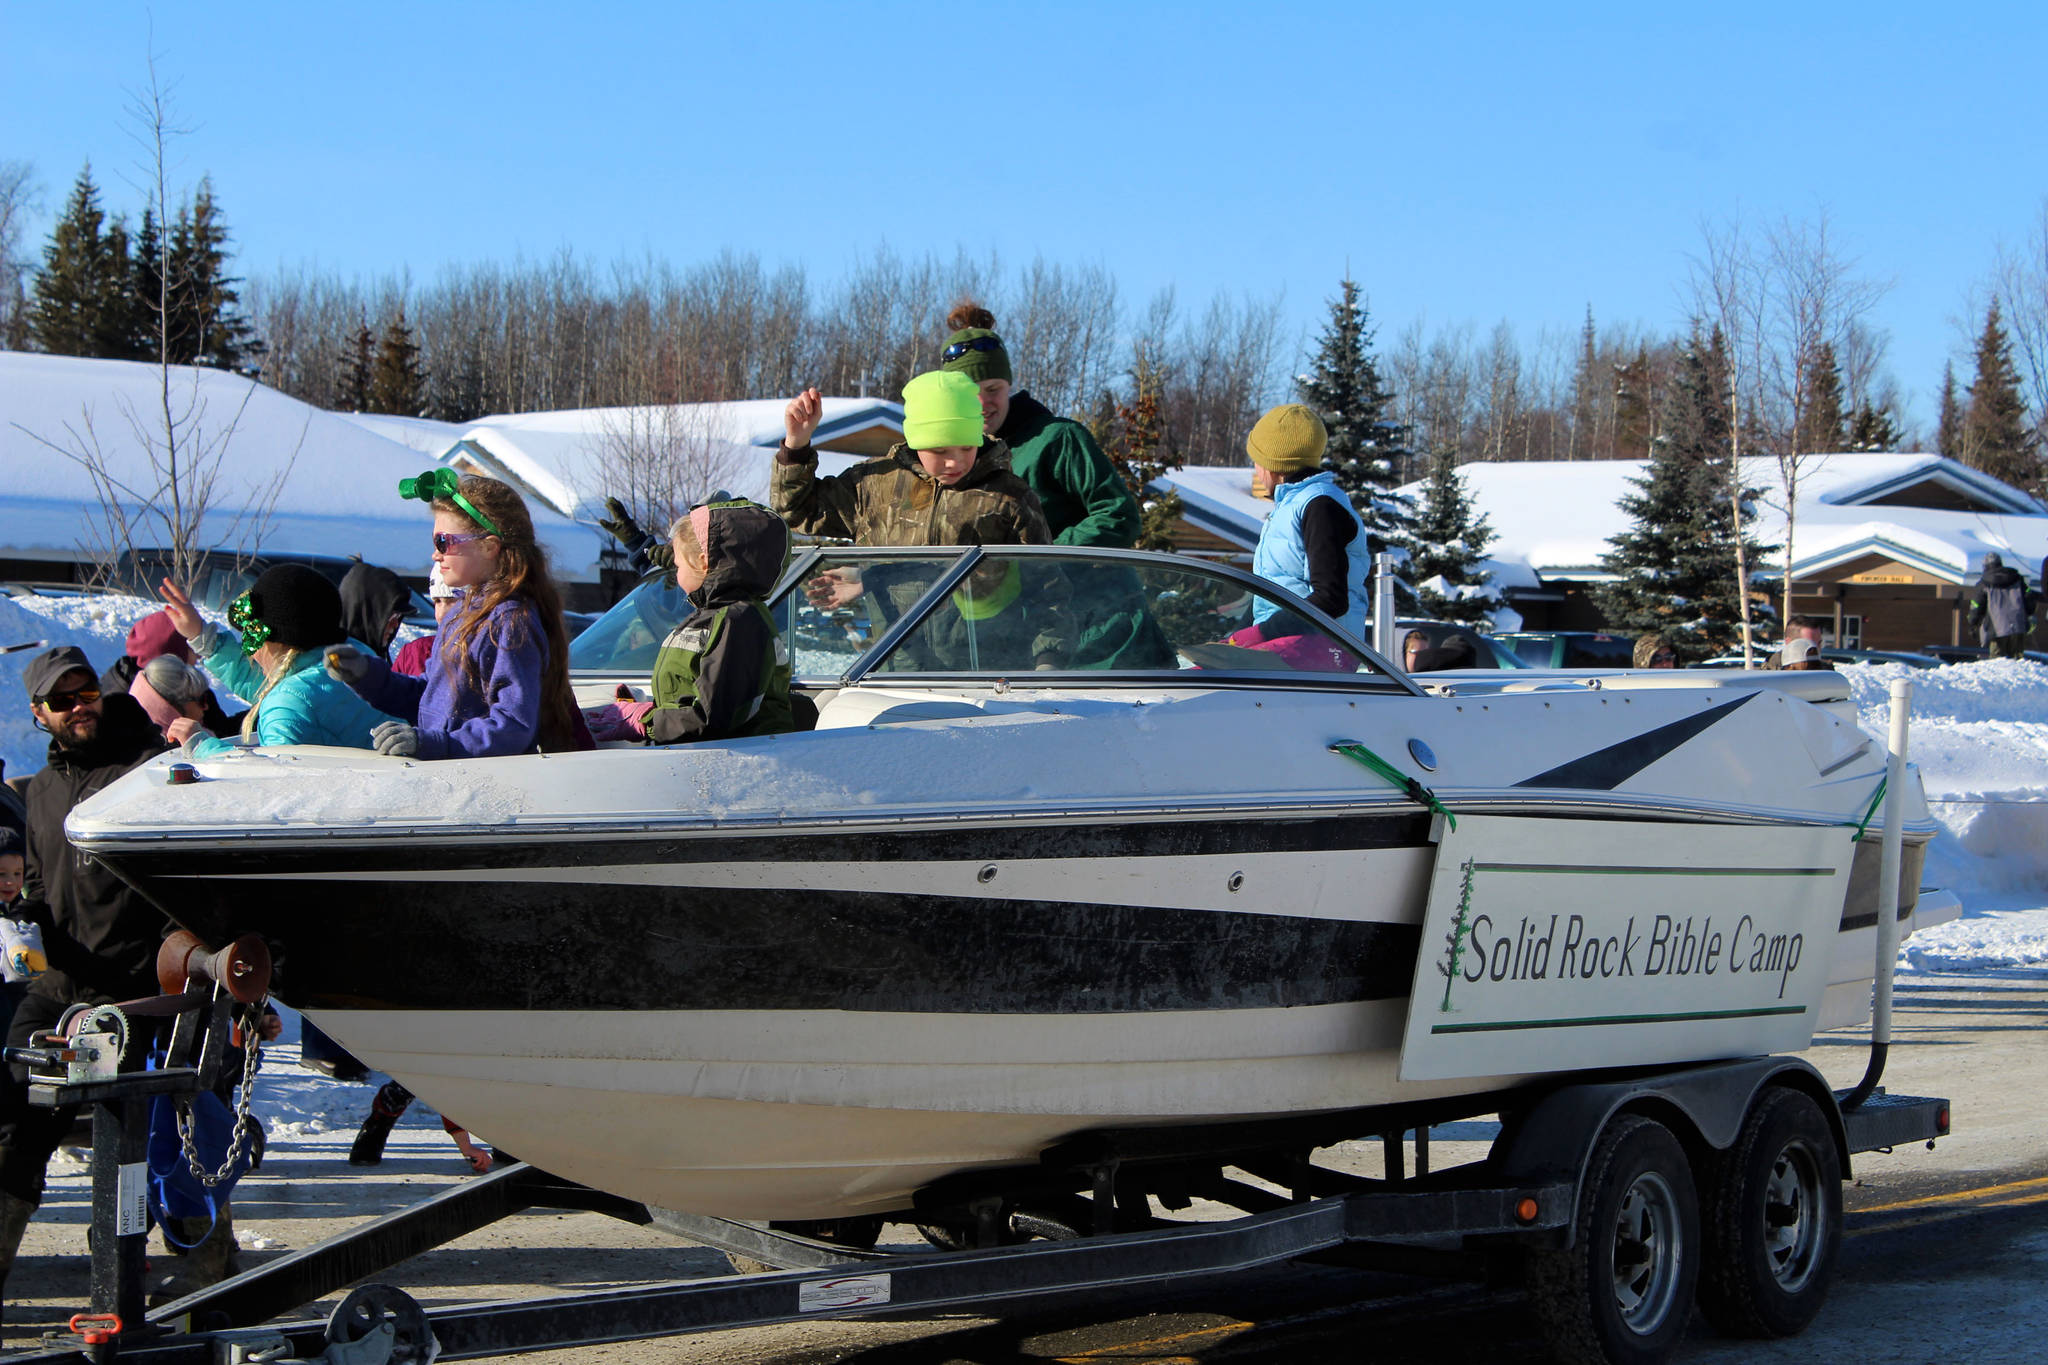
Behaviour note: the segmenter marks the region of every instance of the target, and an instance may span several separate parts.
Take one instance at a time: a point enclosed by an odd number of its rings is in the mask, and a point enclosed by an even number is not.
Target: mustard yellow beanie
[[[1327,434],[1324,424],[1313,410],[1303,404],[1284,404],[1271,409],[1258,420],[1247,438],[1246,449],[1255,464],[1275,473],[1299,473],[1319,468],[1327,443]]]
[[[914,451],[946,447],[980,447],[984,434],[984,421],[976,381],[957,371],[935,371],[917,375],[906,384],[903,391],[904,420],[903,431],[905,441]]]

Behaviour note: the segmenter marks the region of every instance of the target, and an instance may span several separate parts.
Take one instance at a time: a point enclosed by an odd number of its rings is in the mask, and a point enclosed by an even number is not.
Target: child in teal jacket
[[[231,691],[253,704],[243,721],[242,734],[260,745],[325,745],[370,749],[373,727],[392,719],[363,700],[347,685],[330,677],[323,666],[326,649],[346,642],[339,591],[326,577],[303,565],[287,564],[270,567],[230,610],[229,618],[241,636],[206,624],[182,589],[166,579],[162,587],[166,610],[209,672]],[[231,750],[232,744],[203,730],[195,721],[179,719],[165,733],[194,758],[211,758]]]

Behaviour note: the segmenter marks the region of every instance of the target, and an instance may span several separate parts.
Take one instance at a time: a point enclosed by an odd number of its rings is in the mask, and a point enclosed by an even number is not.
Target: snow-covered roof
[[[342,412],[333,414],[346,421],[406,446],[432,459],[438,458],[461,434],[463,425],[423,418],[411,418],[382,414]]]
[[[431,565],[430,520],[424,507],[398,498],[397,482],[434,463],[412,445],[224,371],[174,367],[171,394],[178,420],[216,440],[228,432],[213,503],[199,538],[210,546],[346,556],[353,553],[409,576],[424,577]],[[150,483],[147,437],[162,399],[158,367],[147,364],[0,351],[0,557],[74,563],[87,557],[100,500],[84,465],[60,452],[93,440],[116,477],[146,494]],[[535,526],[561,578],[593,581],[604,535],[543,507],[533,507]],[[233,524],[236,512],[258,499],[282,472],[282,487],[260,545],[243,545]],[[135,537],[140,545],[162,544],[161,534],[144,531]]]
[[[1879,554],[1958,584],[1974,581],[1990,551],[2033,578],[2048,550],[2048,507],[1998,479],[1936,454],[1823,454],[1802,459],[1793,544],[1796,574],[1814,574],[1866,555]],[[1619,501],[1631,492],[1647,461],[1471,462],[1458,470],[1495,533],[1490,565],[1503,588],[1534,588],[1544,579],[1597,580],[1610,540],[1630,525]],[[1153,483],[1180,494],[1190,524],[1247,547],[1254,545],[1271,504],[1250,495],[1251,466],[1174,469]],[[1755,531],[1764,543],[1783,546],[1787,538],[1780,471],[1774,458],[1762,456],[1743,459],[1745,482],[1763,490]],[[1909,505],[1921,501],[1959,503],[1978,510]],[[1424,491],[1419,481],[1401,490],[1414,498]]]
[[[2031,576],[2048,550],[2048,509],[2010,486],[1940,456],[1843,454],[1811,457],[1801,470],[1792,548],[1795,574],[1812,574],[1867,554],[1883,554],[1960,585],[1981,573],[1984,553],[1995,552]],[[1543,578],[1596,579],[1610,539],[1627,528],[1630,519],[1620,506],[1647,461],[1479,462],[1459,467],[1477,505],[1497,535],[1491,551],[1500,558],[1522,561]],[[1754,528],[1759,540],[1782,547],[1788,538],[1778,465],[1769,456],[1744,459],[1744,482],[1763,491]],[[1969,494],[1969,501],[2009,511],[1967,511],[1876,502],[1928,483]],[[1770,568],[1783,563],[1775,553]]]
[[[784,399],[695,404],[581,409],[489,416],[456,428],[436,456],[449,463],[466,458],[485,468],[495,467],[561,512],[588,522],[601,515],[611,467],[619,463],[621,449],[656,441],[681,447],[687,467],[703,486],[688,492],[704,494],[719,488],[765,502],[772,450],[782,438]],[[814,444],[822,451],[821,470],[833,474],[863,457],[829,453],[835,439],[878,428],[901,434],[901,405],[879,399],[828,397]]]

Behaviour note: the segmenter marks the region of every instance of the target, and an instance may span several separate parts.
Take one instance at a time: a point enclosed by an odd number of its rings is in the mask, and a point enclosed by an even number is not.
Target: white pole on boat
[[[1383,657],[1399,661],[1394,586],[1394,570],[1393,555],[1383,551],[1375,557],[1374,575],[1373,648]]]
[[[1890,683],[1891,715],[1877,908],[1878,922],[1876,972],[1872,1027],[1872,1043],[1887,1046],[1891,1040],[1894,972],[1899,940],[1898,923],[1906,785],[1908,735],[1913,682],[1902,677]]]

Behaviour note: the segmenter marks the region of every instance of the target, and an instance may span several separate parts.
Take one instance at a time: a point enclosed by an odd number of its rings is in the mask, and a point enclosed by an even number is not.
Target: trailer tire
[[[1685,1150],[1670,1130],[1648,1118],[1626,1114],[1611,1120],[1598,1137],[1584,1173],[1571,1248],[1530,1251],[1524,1271],[1532,1309],[1553,1358],[1565,1365],[1657,1365],[1667,1359],[1686,1331],[1699,1272],[1701,1237],[1696,1187]]]
[[[1705,1259],[1699,1291],[1701,1310],[1724,1335],[1757,1338],[1790,1336],[1806,1328],[1822,1306],[1834,1276],[1842,1231],[1841,1159],[1831,1127],[1818,1102],[1801,1091],[1782,1087],[1765,1090],[1754,1102],[1733,1145],[1715,1156],[1706,1179]]]

